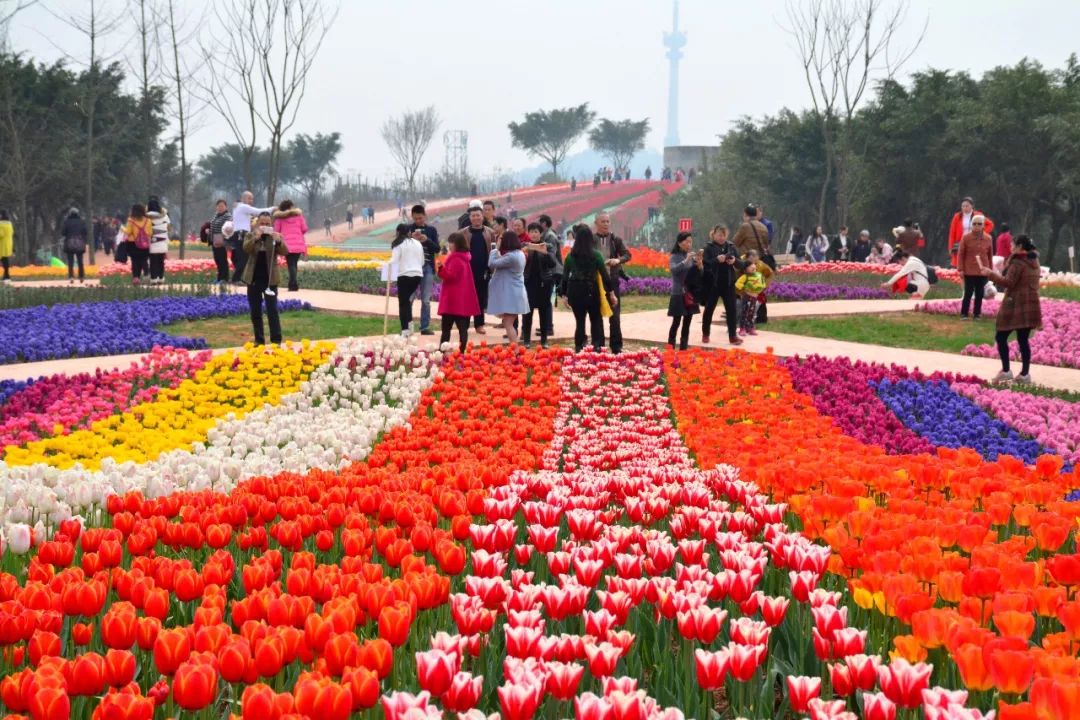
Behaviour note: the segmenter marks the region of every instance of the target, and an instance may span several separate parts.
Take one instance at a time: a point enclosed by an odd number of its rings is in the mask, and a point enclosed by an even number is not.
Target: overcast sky
[[[387,115],[433,103],[443,120],[442,129],[463,129],[469,133],[469,169],[485,176],[497,168],[520,168],[538,162],[511,148],[507,124],[532,110],[589,102],[599,117],[651,119],[648,147],[661,149],[666,132],[668,66],[661,37],[672,21],[672,0],[341,0],[340,11],[312,73],[295,132],[341,131],[345,145],[338,169],[384,178],[397,172],[378,132]],[[781,27],[785,19],[785,0],[681,0],[680,23],[689,36],[681,66],[680,137],[683,144],[712,144],[741,115],[757,116],[808,105],[810,99],[791,42]],[[907,29],[914,36],[928,17],[927,36],[907,70],[935,67],[980,72],[1030,56],[1051,67],[1061,67],[1070,52],[1079,49],[1080,0],[912,0]],[[61,57],[54,43],[78,53],[80,38],[38,5],[17,17],[10,32],[13,46],[45,61]],[[191,144],[198,153],[232,139],[224,123],[207,118]],[[435,171],[444,161],[441,131],[428,153],[421,172]],[[104,41],[115,51],[137,49],[129,27]],[[85,9],[89,0],[43,0],[57,11]],[[181,0],[199,14],[211,0]],[[119,8],[126,0],[99,0],[97,4]],[[236,31],[203,23],[216,33]]]

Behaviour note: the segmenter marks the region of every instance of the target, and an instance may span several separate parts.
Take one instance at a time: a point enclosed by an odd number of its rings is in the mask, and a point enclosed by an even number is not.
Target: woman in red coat
[[[440,345],[449,342],[452,329],[456,325],[459,333],[461,353],[466,351],[469,321],[472,317],[480,314],[480,306],[473,277],[470,246],[463,232],[453,232],[447,240],[451,251],[437,272],[442,282],[438,310],[441,317],[441,334]]]
[[[974,209],[972,197],[963,197],[960,211],[954,214],[950,225],[948,239],[948,248],[950,255],[951,265],[957,268],[957,256],[960,240],[971,231],[971,219],[976,215],[983,215],[985,219],[984,233],[992,233],[994,224],[986,214]]]

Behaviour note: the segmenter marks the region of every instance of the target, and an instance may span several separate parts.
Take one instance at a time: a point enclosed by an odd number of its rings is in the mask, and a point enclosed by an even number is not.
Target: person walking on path
[[[1039,256],[1033,241],[1026,235],[1019,235],[1013,244],[1013,251],[1006,262],[1002,273],[998,273],[988,265],[983,268],[983,274],[1005,292],[996,316],[996,342],[1003,369],[994,379],[999,382],[1013,380],[1010,366],[1009,335],[1015,330],[1022,365],[1020,374],[1014,379],[1019,383],[1031,383],[1030,370],[1031,353],[1030,338],[1032,331],[1041,328],[1041,310],[1039,294],[1040,278],[1040,267]]]
[[[227,241],[231,233],[226,233],[226,223],[232,224],[232,216],[224,199],[217,199],[215,206],[215,215],[210,224],[211,248],[217,272],[216,279],[216,285],[223,285],[229,281],[229,265]]]
[[[541,240],[550,247],[554,247],[553,257],[555,264],[552,274],[551,290],[553,295],[556,288],[560,285],[563,272],[563,244],[561,234],[553,229],[551,216],[542,213],[537,219],[544,230]],[[546,331],[549,338],[554,334],[553,319],[553,312],[548,315],[549,322],[546,328],[540,328],[537,332]],[[549,305],[553,299],[549,297]]]
[[[767,228],[758,220],[758,208],[751,204],[744,209],[743,216],[743,221],[732,239],[732,243],[738,248],[738,253],[741,257],[753,249],[761,256],[767,254],[769,249],[768,240],[769,236]]]
[[[999,233],[996,239],[994,255],[1000,257],[1007,259],[1012,255],[1012,247],[1013,241],[1009,223],[1003,221],[999,227]]]
[[[441,329],[440,346],[449,342],[452,329],[457,328],[460,342],[459,346],[461,353],[466,351],[470,319],[481,311],[472,274],[471,256],[469,242],[463,232],[457,231],[450,234],[448,241],[450,252],[445,261],[437,271],[441,281],[441,290],[438,308],[441,319]]]
[[[700,291],[701,270],[703,265],[703,251],[693,252],[693,238],[691,233],[683,231],[678,234],[669,259],[669,269],[671,276],[672,286],[667,315],[673,319],[668,334],[668,345],[674,349],[676,345],[676,336],[679,335],[679,350],[687,350],[692,317],[700,311],[697,295]]]
[[[758,306],[758,297],[764,293],[767,283],[764,264],[760,260],[756,251],[750,250],[746,256],[746,264],[742,274],[736,282],[735,287],[742,298],[742,308],[740,316],[740,326],[739,333],[745,335],[757,335],[755,324]]]
[[[246,261],[246,256],[244,250],[244,237],[252,229],[252,220],[264,213],[272,213],[276,208],[272,206],[264,208],[256,208],[251,204],[254,200],[254,195],[249,191],[244,191],[241,196],[241,200],[233,205],[232,216],[234,233],[231,238],[230,243],[232,250],[233,271],[232,278],[233,283],[239,283],[243,274]]]
[[[408,226],[402,223],[397,226],[395,238],[391,245],[392,251],[391,263],[396,269],[397,294],[401,335],[407,338],[411,333],[412,311],[412,298],[420,286],[423,275],[424,254],[423,247],[419,241],[408,233]]]
[[[422,204],[415,204],[411,209],[412,222],[408,228],[409,233],[422,244],[424,252],[424,264],[422,280],[419,292],[421,304],[420,327],[420,335],[433,335],[434,331],[430,329],[431,316],[430,303],[434,287],[435,267],[435,259],[441,252],[437,228],[427,223],[426,207]]]
[[[590,337],[594,351],[601,352],[604,345],[604,327],[601,309],[601,298],[606,297],[610,306],[619,303],[609,278],[608,267],[603,256],[596,248],[594,236],[591,229],[584,225],[575,227],[573,246],[564,262],[564,271],[558,295],[565,298],[575,317],[575,351],[580,352],[584,347],[586,339],[585,320],[590,320]]]
[[[468,215],[469,223],[463,231],[469,242],[471,257],[471,266],[474,283],[480,310],[474,317],[474,326],[477,334],[485,335],[485,313],[488,303],[488,264],[491,248],[496,238],[493,230],[484,224],[484,214],[481,206],[474,204],[470,204]]]
[[[710,343],[710,332],[713,315],[718,303],[723,301],[729,340],[731,345],[739,345],[743,342],[737,335],[737,309],[735,285],[739,271],[744,267],[744,263],[738,259],[738,250],[733,243],[728,241],[728,229],[724,224],[715,225],[710,234],[711,241],[703,251],[702,285],[704,306],[702,321],[702,344]]]
[[[528,241],[522,246],[527,258],[524,275],[529,305],[529,311],[522,317],[521,334],[523,344],[527,347],[531,347],[534,310],[538,313],[541,345],[544,349],[548,348],[549,329],[552,324],[552,307],[551,296],[555,281],[556,255],[558,251],[556,244],[545,240],[544,227],[540,222],[534,222],[527,225]]]
[[[281,235],[285,243],[286,261],[288,272],[288,290],[294,292],[299,290],[298,283],[298,263],[300,256],[306,253],[306,246],[305,235],[309,229],[302,211],[289,199],[284,199],[273,214],[274,221],[273,225],[274,231]]]
[[[510,344],[517,344],[519,337],[514,325],[519,316],[529,312],[529,302],[524,282],[524,271],[526,264],[526,259],[519,236],[512,232],[507,232],[489,254],[489,267],[491,271],[488,293],[488,311],[492,314],[499,316]]]
[[[611,232],[612,219],[609,213],[604,210],[596,214],[594,238],[595,247],[600,251],[608,270],[610,286],[618,300],[621,296],[621,279],[629,279],[622,267],[633,258],[621,238]],[[623,339],[621,331],[621,314],[618,302],[611,304],[611,314],[609,321],[610,349],[615,354],[619,354],[623,346]]]
[[[67,263],[69,283],[74,284],[74,268],[77,261],[78,267],[78,279],[81,284],[85,281],[84,256],[87,246],[88,230],[86,222],[81,218],[78,209],[72,207],[62,227],[63,248]]]
[[[907,255],[901,247],[891,257],[893,263],[904,263],[898,272],[880,285],[897,293],[906,293],[915,299],[921,299],[925,297],[930,288],[929,270],[923,261],[915,255]]]
[[[277,292],[279,284],[279,272],[277,259],[284,247],[283,237],[273,230],[273,220],[269,210],[258,215],[254,225],[244,236],[243,252],[249,261],[245,263],[242,281],[247,287],[247,296],[254,333],[255,345],[265,345],[265,340],[262,313],[264,301],[271,344],[281,344],[283,339],[277,303]]]
[[[975,215],[971,220],[971,229],[960,241],[956,257],[956,266],[964,279],[964,288],[960,311],[962,319],[968,319],[972,297],[974,297],[974,306],[972,316],[976,320],[980,318],[987,277],[983,271],[983,267],[992,267],[992,239],[989,233],[985,231],[986,221],[982,215]]]
[[[985,222],[983,232],[992,233],[994,225],[985,214],[975,208],[971,197],[964,197],[961,202],[960,210],[955,213],[950,223],[948,238],[948,248],[952,266],[958,268],[958,256],[959,245],[963,237],[970,232],[973,219],[977,215],[983,216]]]
[[[162,206],[157,196],[151,196],[147,203],[147,217],[153,222],[153,235],[149,250],[149,262],[150,282],[155,285],[164,283],[165,262],[167,257],[168,246],[171,221],[166,209]]]
[[[153,233],[153,223],[147,216],[146,207],[140,203],[132,206],[130,214],[125,225],[121,230],[127,247],[126,255],[130,259],[133,284],[140,284],[143,273],[147,271],[150,244]]]
[[[14,229],[8,210],[0,210],[0,262],[3,268],[3,282],[10,282],[10,267],[14,246]]]

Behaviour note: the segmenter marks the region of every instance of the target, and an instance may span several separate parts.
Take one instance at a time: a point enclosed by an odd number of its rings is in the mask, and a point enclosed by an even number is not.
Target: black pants
[[[84,279],[85,275],[84,266],[84,254],[81,252],[77,253],[75,252],[65,251],[67,263],[69,280],[74,277],[74,268],[77,261],[78,268],[78,277],[80,281]]]
[[[412,298],[423,278],[419,276],[399,276],[397,279],[397,295],[399,310],[400,325],[402,331],[409,329],[412,319]]]
[[[668,338],[668,345],[675,347],[676,335],[679,331],[681,323],[681,333],[679,333],[679,350],[686,350],[688,346],[692,317],[690,313],[672,318],[672,323],[669,329]]]
[[[522,341],[527,344],[532,341],[532,332],[534,311],[538,311],[541,342],[546,343],[548,339],[553,321],[553,310],[551,302],[552,281],[535,281],[526,285],[530,306],[529,314],[522,315],[521,336]]]
[[[228,248],[224,245],[220,247],[215,246],[212,248],[213,256],[217,271],[216,279],[219,283],[229,282],[229,269]]]
[[[1021,374],[1028,376],[1031,357],[1030,340],[1031,328],[1025,328],[1016,330],[1022,365]],[[997,332],[995,337],[1003,372],[1010,372],[1010,357],[1008,341],[1009,336],[1012,331],[1003,330]]]
[[[604,325],[600,310],[600,299],[595,281],[570,281],[567,287],[567,297],[575,318],[575,350],[580,351],[584,347],[586,339],[585,322],[587,317],[590,323],[590,334],[593,348],[598,352],[603,348],[605,342],[604,333]]]
[[[452,330],[456,326],[459,336],[461,352],[465,352],[467,346],[469,322],[471,318],[461,315],[443,315],[441,318],[441,332],[440,345],[449,342]]]
[[[488,295],[488,280],[486,276],[486,272],[477,272],[474,266],[473,271],[474,284],[481,310],[480,314],[474,316],[474,327],[479,328],[484,327],[485,323],[485,312],[487,307]]]
[[[243,236],[247,233],[240,232],[241,240],[232,245],[231,250],[231,255],[233,267],[232,282],[240,282],[246,263],[247,257],[242,245]]]
[[[703,336],[708,337],[710,334],[713,315],[717,305],[721,300],[723,303],[729,340],[735,339],[737,331],[737,313],[736,296],[734,286],[723,289],[710,291],[707,295],[703,310],[702,329]]]
[[[621,352],[623,344],[623,340],[621,330],[621,302],[619,302],[612,306],[612,314],[609,320],[610,342],[610,346],[613,353],[617,354]],[[621,293],[619,278],[612,277],[612,283],[616,298],[621,301]],[[604,342],[601,340],[601,346]]]
[[[138,248],[132,243],[128,249],[128,253],[131,264],[132,277],[137,280],[141,278],[144,273],[148,272],[149,252],[148,248],[142,249]]]
[[[159,279],[163,279],[164,275],[166,255],[162,253],[149,254],[149,267],[150,277],[152,280]]]
[[[297,274],[298,266],[298,261],[300,257],[300,253],[287,253],[286,257],[287,263],[289,281],[288,285],[288,289],[292,291],[298,291],[298,286]]]
[[[262,318],[262,305],[265,300],[266,314],[269,326],[271,343],[278,344],[282,343],[282,334],[277,304],[277,286],[270,286],[269,290],[274,292],[273,297],[263,294],[267,287],[254,285],[247,286],[247,296],[255,338],[255,344],[260,345],[265,344],[264,328]]]
[[[4,257],[0,258],[0,264],[2,264],[3,270],[3,280],[10,280],[10,259],[9,255]]]
[[[559,286],[561,279],[561,275],[555,275],[551,283],[548,294],[548,298],[549,306],[551,303],[551,292],[554,288]],[[552,306],[552,311],[547,318],[549,318],[548,323],[545,329],[548,336],[550,337],[554,334],[553,319],[554,315]]]
[[[984,293],[988,278],[985,276],[978,276],[964,275],[964,288],[961,306],[961,317],[968,317],[972,296],[974,296],[974,306],[973,317],[977,319],[981,316],[982,304]]]

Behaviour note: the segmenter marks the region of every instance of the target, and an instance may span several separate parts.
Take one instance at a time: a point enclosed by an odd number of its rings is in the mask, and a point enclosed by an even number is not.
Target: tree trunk
[[[828,192],[832,179],[833,168],[835,160],[835,139],[828,125],[828,118],[823,116],[822,121],[822,128],[825,150],[825,176],[822,181],[821,189],[819,194],[818,205],[817,225],[825,226],[826,205]]]
[[[92,88],[91,93],[92,97],[88,104],[87,129],[86,181],[86,205],[84,211],[89,217],[93,218],[93,168],[94,136],[94,122],[96,110],[96,96]],[[90,246],[91,250],[89,260],[89,265],[96,265],[96,254],[93,250],[93,243],[91,238]]]

